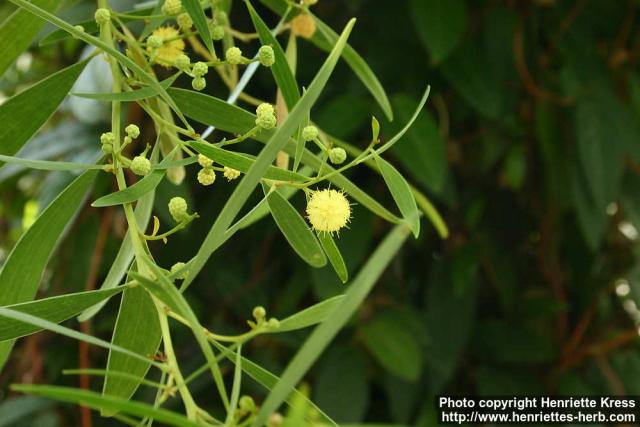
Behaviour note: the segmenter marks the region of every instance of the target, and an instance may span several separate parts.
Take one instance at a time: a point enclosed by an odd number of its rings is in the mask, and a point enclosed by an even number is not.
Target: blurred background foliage
[[[370,109],[382,122],[382,138],[392,135],[410,116],[426,83],[432,85],[431,98],[412,130],[394,147],[391,159],[440,208],[451,235],[442,241],[431,227],[405,246],[353,320],[321,358],[308,377],[308,392],[316,403],[339,422],[370,422],[425,426],[434,424],[433,396],[440,393],[463,394],[640,394],[640,347],[638,343],[640,283],[640,73],[639,1],[585,0],[349,0],[320,0],[314,12],[334,28],[341,28],[351,15],[360,18],[350,43],[367,60],[392,98],[396,119],[388,124],[356,76],[341,64],[312,116],[330,134],[363,147],[369,139]],[[268,217],[218,250],[187,295],[204,325],[231,333],[240,331],[253,306],[262,305],[279,318],[345,290],[329,267],[316,271],[298,260]],[[8,395],[7,384],[17,381],[77,385],[77,378],[60,375],[63,368],[78,367],[78,343],[43,332],[20,342],[0,380],[0,426],[78,426],[78,410],[36,399]],[[51,262],[39,296],[74,292],[100,284],[125,232],[122,211],[85,207]],[[91,103],[79,106],[71,97],[47,128],[21,152],[20,156],[90,162],[99,156],[98,134],[107,128],[108,104]],[[0,169],[0,263],[29,222],[73,177],[68,173],[29,172],[7,165]],[[170,251],[157,244],[155,255],[162,266],[191,258],[233,185],[221,182],[210,189],[195,185],[195,170],[189,168],[187,181],[178,187],[166,182],[159,187],[155,213],[166,223],[166,201],[181,194],[203,217],[172,240]],[[73,40],[31,49],[0,79],[0,89],[6,97],[80,57],[84,46]],[[389,226],[356,205],[352,226],[337,241],[353,275]],[[257,338],[245,351],[273,372],[281,372],[308,332]],[[308,83],[325,55],[302,40],[299,46],[298,81]],[[361,168],[353,178],[388,205],[392,202],[379,176]],[[109,340],[118,305],[113,300],[88,328],[97,335]],[[59,6],[58,14],[74,23],[92,16],[93,2],[66,2]],[[193,369],[201,364],[196,346],[184,329],[178,356]],[[250,93],[268,100],[275,99],[270,73],[261,72],[250,86]],[[236,1],[231,17],[236,29],[251,31],[251,24],[241,2]],[[106,352],[91,348],[91,366],[104,367]],[[127,122],[148,123],[135,105],[127,110]],[[104,175],[92,198],[112,191],[112,181]],[[103,82],[98,70],[83,76],[91,88]],[[208,383],[195,385],[199,399],[206,398]],[[212,83],[212,94],[227,95],[221,82]],[[263,8],[259,11],[273,26],[276,17]],[[0,8],[3,19],[14,9],[5,2]],[[117,425],[115,421],[94,418],[94,425]],[[111,3],[122,11],[133,5],[124,1]],[[261,388],[248,386],[259,397]]]

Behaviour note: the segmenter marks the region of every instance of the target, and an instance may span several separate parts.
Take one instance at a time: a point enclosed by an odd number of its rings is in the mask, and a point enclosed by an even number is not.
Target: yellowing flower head
[[[155,50],[155,62],[166,67],[170,67],[176,60],[179,56],[183,54],[185,47],[185,42],[181,39],[179,39],[180,32],[176,28],[168,26],[164,26],[156,29],[151,35],[161,38],[164,42],[162,46],[157,48],[147,47],[147,52],[151,53]]]
[[[337,232],[342,228],[346,226],[350,219],[351,215],[351,208],[349,202],[343,192],[330,189],[327,189],[313,192],[307,204],[306,210],[307,216],[313,228],[318,231],[332,233]]]

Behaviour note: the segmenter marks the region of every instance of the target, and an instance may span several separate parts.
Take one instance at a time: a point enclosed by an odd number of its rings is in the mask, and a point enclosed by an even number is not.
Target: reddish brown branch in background
[[[105,245],[110,230],[113,211],[111,208],[107,208],[102,216],[94,249],[90,262],[85,289],[86,291],[95,290],[99,268],[101,263]],[[79,365],[80,369],[90,369],[90,364],[89,345],[84,341],[80,341],[79,346]],[[84,406],[80,406],[82,427],[92,427],[91,411],[90,408]],[[79,378],[80,387],[84,390],[90,390],[90,379],[88,375],[82,374]],[[89,334],[91,326],[90,321],[80,322],[80,328],[83,333]]]
[[[535,82],[529,71],[526,60],[524,49],[523,24],[522,19],[520,19],[514,33],[513,41],[514,57],[516,68],[526,91],[533,97],[537,99],[547,100],[562,105],[567,105],[571,102],[570,98],[563,97],[548,91],[538,86]]]
[[[620,378],[616,373],[611,367],[608,360],[605,355],[599,354],[595,356],[595,360],[602,374],[606,378],[610,385],[615,395],[621,396],[625,396],[625,391],[623,383]]]

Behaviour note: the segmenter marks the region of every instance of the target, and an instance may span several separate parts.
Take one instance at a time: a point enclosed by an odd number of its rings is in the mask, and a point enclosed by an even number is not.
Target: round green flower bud
[[[162,7],[162,12],[166,15],[171,15],[169,16],[178,15],[182,10],[182,4],[181,0],[165,0],[165,1]]]
[[[164,42],[163,41],[162,37],[154,35],[152,35],[147,38],[147,45],[152,48],[155,49],[162,47]]]
[[[243,411],[247,413],[253,412],[256,408],[254,400],[249,396],[244,396],[240,397],[238,404],[239,404],[239,408]]]
[[[192,85],[193,89],[199,91],[203,90],[206,86],[206,80],[202,77],[197,77],[192,80]]]
[[[170,270],[171,274],[174,274],[187,265],[183,262],[177,262],[172,266]],[[176,279],[183,280],[187,278],[188,274],[188,270],[186,270],[176,276]]]
[[[201,77],[207,74],[208,70],[208,67],[206,63],[202,62],[199,61],[194,64],[192,70],[192,74],[196,77]]]
[[[80,32],[84,33],[85,32],[85,28],[81,25],[75,25],[74,28],[75,29]]]
[[[338,147],[334,148],[332,148],[329,152],[329,158],[331,162],[332,163],[338,165],[344,163],[347,157],[346,151],[342,148]]]
[[[97,24],[101,26],[109,23],[111,19],[110,12],[108,9],[104,8],[98,8],[94,14],[94,18]]]
[[[263,66],[270,67],[275,63],[275,54],[273,49],[271,46],[265,45],[266,46],[261,46],[258,52],[258,57],[260,62]]]
[[[229,181],[231,181],[238,178],[241,174],[238,170],[225,166],[224,169],[223,174],[225,178]]]
[[[270,318],[267,323],[267,327],[271,329],[277,329],[280,327],[280,323],[278,319],[274,318]]]
[[[220,9],[216,9],[214,14],[214,18],[216,22],[217,25],[226,26],[229,24],[229,21],[227,13],[224,10]]]
[[[168,208],[169,212],[173,219],[177,222],[181,222],[187,219],[189,215],[187,211],[188,207],[185,199],[181,197],[173,197],[168,204]]]
[[[198,172],[197,177],[198,182],[203,185],[206,186],[212,185],[215,181],[216,177],[215,171],[211,168],[203,168]]]
[[[212,40],[217,41],[221,40],[223,39],[225,34],[225,30],[223,26],[221,25],[216,25],[211,28],[211,36]]]
[[[125,129],[126,134],[130,137],[130,138],[135,139],[140,135],[140,130],[138,126],[134,124],[129,124]]]
[[[256,306],[253,310],[252,315],[258,322],[263,321],[266,315],[266,311],[264,307],[260,306]]]
[[[261,103],[256,109],[256,115],[258,116],[266,114],[275,114],[275,111],[274,106],[268,103]]]
[[[228,64],[232,65],[236,65],[241,64],[243,60],[241,48],[240,50],[238,47],[230,47],[226,52],[225,57]]]
[[[258,115],[255,121],[256,125],[263,129],[272,129],[276,126],[277,122],[276,118],[274,114],[261,114],[263,115]]]
[[[175,60],[175,64],[177,68],[182,69],[186,69],[190,64],[190,59],[187,55],[183,54],[179,54],[176,58]]]
[[[131,171],[137,175],[144,176],[149,174],[151,170],[151,165],[150,161],[146,158],[142,156],[137,156],[132,159],[130,166]]]
[[[204,155],[200,154],[199,153],[197,159],[199,164],[204,168],[208,168],[212,166],[213,164],[213,160],[209,158]]]
[[[107,154],[109,154],[113,153],[113,144],[109,143],[105,143],[107,144],[102,144],[102,151]]]
[[[176,21],[177,22],[179,27],[184,31],[191,29],[193,25],[193,23],[192,19],[188,13],[181,13],[181,14],[177,16]]]
[[[314,139],[318,137],[318,130],[315,126],[311,125],[310,125],[303,128],[302,133],[303,140],[307,142],[313,141]]]
[[[102,144],[111,144],[115,143],[115,135],[112,133],[114,132],[105,132],[100,136],[100,140]]]

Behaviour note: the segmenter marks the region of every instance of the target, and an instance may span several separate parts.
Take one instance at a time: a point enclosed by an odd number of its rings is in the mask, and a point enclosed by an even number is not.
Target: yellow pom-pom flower
[[[312,193],[306,208],[307,217],[315,230],[332,234],[337,231],[346,226],[350,219],[351,215],[351,207],[349,202],[343,192],[331,189],[316,191]]]
[[[228,181],[231,181],[238,178],[241,174],[238,170],[225,166],[224,169],[223,174]]]
[[[151,54],[155,51],[155,62],[168,68],[174,63],[175,63],[177,58],[184,53],[185,43],[182,39],[177,38],[180,34],[177,28],[168,26],[164,26],[156,29],[151,35],[161,38],[164,42],[162,46],[157,48],[147,47],[147,51]]]

